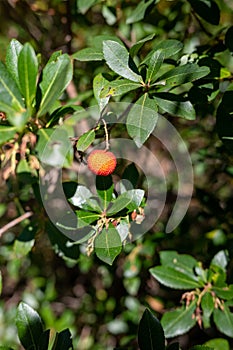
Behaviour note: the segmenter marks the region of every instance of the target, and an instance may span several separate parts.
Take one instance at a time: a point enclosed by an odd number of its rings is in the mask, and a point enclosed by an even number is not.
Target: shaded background
[[[221,92],[216,98],[197,106],[197,119],[191,122],[169,117],[187,144],[192,159],[195,178],[193,199],[187,214],[175,232],[165,235],[164,228],[175,200],[174,178],[168,173],[168,192],[166,208],[158,223],[142,239],[127,246],[112,267],[103,264],[94,256],[87,257],[82,246],[75,247],[64,254],[56,245],[57,232],[50,226],[38,231],[32,251],[28,255],[23,248],[21,255],[13,240],[25,229],[22,223],[0,236],[0,264],[3,275],[3,290],[0,302],[0,345],[14,346],[20,349],[14,324],[16,307],[21,300],[25,301],[39,312],[47,328],[59,331],[65,328],[70,328],[74,339],[74,349],[91,350],[111,349],[115,346],[124,346],[128,349],[137,349],[136,336],[138,322],[146,305],[150,307],[158,317],[168,308],[178,305],[182,294],[163,288],[150,276],[148,269],[158,263],[158,251],[165,249],[172,249],[193,255],[207,265],[215,253],[222,249],[228,249],[232,257],[233,239],[233,219],[232,215],[233,173],[232,156],[222,144],[218,137],[215,124],[216,111],[221,97]],[[95,39],[95,35],[110,34],[118,35],[127,46],[154,32],[159,41],[170,38],[180,40],[184,45],[184,52],[203,55],[211,49],[216,69],[216,79],[224,91],[225,80],[220,78],[220,67],[233,73],[233,57],[224,45],[225,29],[233,23],[233,5],[231,0],[218,1],[221,12],[220,26],[215,26],[203,21],[190,10],[190,4],[186,1],[160,1],[142,21],[127,26],[126,19],[139,1],[91,1],[95,5],[88,10],[76,0],[47,0],[43,1],[3,0],[0,4],[0,59],[4,61],[7,45],[12,38],[18,39],[21,43],[30,42],[41,57],[44,64],[55,50],[61,50],[70,54],[90,45]],[[19,182],[13,177],[7,177],[7,168],[1,163],[0,190],[0,221],[1,227],[22,213],[22,208],[36,212],[38,223],[44,220],[45,214],[35,199],[31,184],[25,183],[22,178]],[[76,62],[73,81],[64,97],[64,101],[72,100],[76,104],[87,107],[95,103],[92,88],[93,77],[100,72],[109,71],[102,62]],[[218,334],[214,327],[205,332],[195,327],[191,332],[179,339],[184,350],[195,342],[200,343]],[[156,148],[158,157],[163,160],[164,168],[169,170],[171,166],[171,159],[163,147],[149,140],[147,145],[152,149]],[[229,283],[233,283],[232,262],[229,267]],[[151,48],[149,43],[144,49],[143,57]],[[193,103],[199,97],[193,89]],[[8,152],[2,146],[1,152]]]

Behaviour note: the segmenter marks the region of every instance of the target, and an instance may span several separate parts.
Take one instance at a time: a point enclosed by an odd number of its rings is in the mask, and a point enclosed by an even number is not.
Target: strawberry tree
[[[46,258],[40,260],[38,271],[50,261],[43,242],[48,237],[55,253],[64,259],[66,267],[75,266],[95,284],[92,279],[95,274],[103,277],[94,296],[98,302],[94,305],[113,333],[119,325],[118,312],[124,301],[124,327],[139,325],[137,343],[135,334],[127,336],[141,349],[180,349],[180,345],[172,339],[187,333],[196,326],[203,330],[213,328],[228,339],[212,339],[192,349],[228,349],[233,335],[232,301],[233,297],[232,278],[226,273],[232,269],[232,166],[231,161],[233,133],[232,108],[232,4],[215,0],[187,0],[101,1],[97,0],[15,1],[6,0],[0,4],[0,10],[14,22],[13,29],[7,31],[1,44],[7,51],[2,50],[0,66],[0,131],[1,193],[0,214],[3,224],[0,230],[0,258],[1,262],[0,287],[4,302],[11,292],[10,286],[21,288],[14,302],[22,297],[21,284],[16,275],[24,272],[24,278],[31,278],[27,268],[40,250]],[[20,342],[25,349],[72,349],[71,332],[67,329],[60,332],[46,330],[38,313],[22,300],[17,307],[16,325]],[[180,291],[181,308],[171,300],[159,302],[153,298],[154,293],[162,290],[162,286]],[[48,288],[47,274],[44,283],[40,278],[24,287],[41,293],[34,293],[36,299]],[[129,344],[116,335],[115,346]],[[72,291],[87,293],[84,285],[75,289],[72,284]],[[45,302],[57,299],[53,290]],[[93,342],[89,348],[100,350],[100,345]],[[148,310],[142,304],[154,310],[161,322]],[[157,291],[153,289],[155,279],[159,283]],[[78,336],[80,340],[92,323]],[[2,17],[1,31],[7,25]],[[108,286],[116,280],[118,288]],[[109,326],[109,314],[115,318]],[[5,285],[7,271],[11,276]],[[55,324],[55,318],[50,315],[50,322]],[[0,349],[12,349],[1,345]]]

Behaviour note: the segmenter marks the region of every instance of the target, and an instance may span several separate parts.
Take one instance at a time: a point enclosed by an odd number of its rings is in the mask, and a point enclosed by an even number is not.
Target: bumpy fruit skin
[[[112,174],[116,167],[117,161],[115,156],[112,152],[104,150],[95,150],[90,153],[90,154],[87,159],[88,168],[96,175],[105,176]]]

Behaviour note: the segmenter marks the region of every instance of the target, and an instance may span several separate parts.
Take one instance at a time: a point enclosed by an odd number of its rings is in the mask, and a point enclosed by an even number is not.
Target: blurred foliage
[[[111,350],[115,347],[138,349],[136,336],[139,322],[147,305],[160,319],[164,312],[178,305],[182,296],[181,292],[163,287],[150,275],[149,269],[159,264],[159,252],[169,250],[192,255],[205,266],[209,266],[214,256],[221,250],[229,250],[229,264],[227,270],[227,283],[233,284],[233,225],[232,212],[233,176],[232,153],[232,76],[233,72],[232,43],[233,4],[231,0],[199,1],[174,0],[148,1],[119,1],[115,0],[99,1],[63,0],[5,0],[0,2],[0,41],[1,47],[0,60],[5,61],[8,46],[11,39],[15,39],[24,44],[28,41],[36,52],[42,54],[36,57],[43,67],[54,52],[59,50],[70,55],[81,54],[81,49],[94,48],[98,51],[103,40],[100,36],[116,37],[132,51],[133,45],[146,37],[151,36],[144,46],[134,47],[136,64],[140,64],[159,43],[168,39],[179,40],[184,45],[181,58],[175,54],[167,64],[175,65],[179,57],[182,64],[198,61],[199,66],[208,66],[210,70],[207,80],[193,84],[188,90],[188,97],[194,106],[196,114],[195,121],[171,117],[169,111],[165,114],[182,136],[189,150],[193,164],[194,178],[194,193],[188,212],[179,226],[170,234],[164,233],[167,220],[174,204],[176,193],[173,176],[169,171],[172,162],[166,149],[148,140],[148,145],[153,148],[157,147],[157,156],[167,164],[168,189],[166,206],[159,220],[151,230],[135,242],[126,245],[111,267],[103,263],[94,255],[87,256],[84,245],[67,246],[67,241],[56,228],[49,223],[39,200],[37,174],[38,167],[33,152],[30,159],[32,174],[25,170],[25,164],[21,163],[16,176],[9,173],[9,161],[12,149],[7,141],[1,148],[0,207],[0,220],[2,228],[17,217],[32,209],[34,215],[0,233],[0,267],[2,278],[2,291],[0,305],[0,345],[21,349],[16,335],[15,317],[18,304],[23,301],[38,311],[44,323],[44,329],[51,329],[51,335],[54,340],[56,333],[69,328],[72,334],[74,348],[81,350]],[[93,80],[100,72],[109,81],[117,77],[103,61],[83,59],[75,59],[73,80],[62,96],[61,103],[74,106],[88,107],[96,104],[93,89]],[[196,326],[186,335],[178,339],[183,350],[193,345],[206,343],[217,348],[217,340],[212,338],[223,337],[212,323],[206,332]],[[116,100],[131,101],[134,96],[130,92],[122,97],[115,96]],[[66,171],[65,176],[69,181],[76,180],[75,172]],[[213,8],[208,10],[197,5],[201,3],[206,4],[211,3]],[[35,139],[24,140],[33,150]],[[183,93],[185,89],[178,87],[175,93]],[[53,127],[58,121],[60,116],[55,116]],[[233,349],[232,339],[226,337],[230,345]],[[1,115],[3,126],[5,116]]]

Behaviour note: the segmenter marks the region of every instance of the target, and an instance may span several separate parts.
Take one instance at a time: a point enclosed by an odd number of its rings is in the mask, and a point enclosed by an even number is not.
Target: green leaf
[[[216,350],[230,350],[230,347],[228,341],[226,339],[218,338],[214,338],[216,339],[212,339],[206,342],[204,345],[208,346],[213,349]]]
[[[145,43],[151,40],[155,37],[155,34],[151,34],[146,37],[140,40],[134,44],[130,47],[130,54],[132,57],[135,56]]]
[[[217,266],[218,267],[222,270],[225,271],[228,263],[229,258],[228,257],[228,252],[225,250],[221,250],[215,255],[211,261],[210,266],[211,267]]]
[[[214,25],[218,25],[220,20],[220,12],[219,8],[217,4],[214,0],[188,0],[195,12],[202,18],[208,22]]]
[[[15,81],[18,87],[19,87],[18,68],[18,59],[21,49],[22,51],[23,46],[20,42],[13,38],[7,48],[6,59],[6,66],[8,71],[11,75]]]
[[[188,306],[184,306],[181,308],[177,309],[173,311],[166,312],[163,316],[161,320],[161,324],[163,328],[165,335],[166,338],[169,338],[178,336],[186,333],[196,324],[196,320],[193,316],[196,308],[196,301],[194,301]]]
[[[77,245],[73,245],[73,240],[72,242],[63,234],[62,234],[60,230],[49,222],[47,223],[46,224],[46,231],[48,235],[50,241],[53,247],[55,252],[61,257],[65,259],[69,259],[73,261],[77,261],[79,257],[80,253],[79,249]],[[87,230],[81,229],[80,232],[80,236],[76,235],[73,239],[78,241],[78,237],[80,240],[85,238],[89,232],[89,228],[87,226]],[[70,232],[68,228],[67,230],[70,235]],[[70,227],[72,223],[69,222]]]
[[[188,275],[188,276],[193,273],[195,267],[198,263],[196,259],[191,256],[187,254],[180,254],[175,251],[167,250],[169,251],[161,251],[159,255],[160,255],[160,260],[162,265],[171,267],[183,273]]]
[[[76,0],[77,4],[77,7],[79,11],[81,14],[85,14],[92,6],[99,2],[98,0]]]
[[[213,290],[219,298],[226,300],[232,300],[233,298],[233,284],[229,285],[229,286],[225,284],[220,286],[213,286]]]
[[[116,73],[125,78],[135,82],[140,82],[142,81],[142,77],[131,69],[129,65],[130,59],[129,53],[128,52],[126,48],[122,45],[115,41],[109,40],[107,40],[103,42],[103,51],[104,57],[108,66]]]
[[[126,190],[130,190],[131,189],[136,188],[139,180],[139,173],[134,163],[131,163],[125,168],[123,173],[122,176],[122,182]]]
[[[94,130],[90,130],[88,131],[79,137],[76,147],[78,151],[82,151],[83,152],[92,144],[95,139],[95,134]]]
[[[233,53],[233,26],[231,26],[227,31],[225,35],[225,44],[231,53],[232,51]]]
[[[0,350],[15,350],[9,347],[4,346],[0,346]]]
[[[60,56],[54,61],[48,62],[43,70],[42,79],[40,85],[42,97],[38,113],[38,117],[44,115],[50,110],[51,110],[55,102],[60,96],[71,80],[72,79],[73,71],[71,60],[68,54],[64,54]]]
[[[204,345],[195,345],[197,346],[193,346],[190,350],[216,350],[212,348]]]
[[[0,125],[0,144],[4,143],[9,140],[13,138],[14,138],[15,134],[16,134],[17,128],[12,126],[6,126]]]
[[[76,60],[85,62],[86,61],[100,61],[104,59],[104,57],[102,51],[98,51],[97,49],[93,48],[85,48],[79,51],[78,51],[72,55],[73,59],[77,59]]]
[[[107,105],[110,98],[110,96],[106,97],[100,97],[100,95],[105,85],[106,85],[109,83],[107,79],[106,80],[100,72],[94,79],[93,82],[93,87],[94,95],[97,101],[100,111],[101,113],[105,106]]]
[[[88,225],[86,224],[91,224],[99,219],[100,219],[100,214],[98,214],[88,211],[80,210],[76,211],[76,212],[78,219],[78,226],[79,228]]]
[[[25,303],[21,302],[18,307],[17,309],[16,320],[16,324],[19,338],[22,344],[25,348],[26,349],[30,349],[37,350],[38,339],[42,336],[43,332],[43,327],[41,319],[37,312],[30,307],[30,306]]]
[[[15,255],[18,259],[23,257],[27,255],[32,249],[35,241],[33,240],[25,242],[17,240],[15,240],[13,249],[15,253]]]
[[[147,309],[144,312],[139,324],[138,335],[138,342],[140,349],[141,350],[165,350],[165,340],[163,328],[157,318]]]
[[[206,292],[202,298],[201,301],[201,307],[203,312],[202,319],[204,328],[209,328],[211,325],[210,321],[210,317],[212,314],[214,310],[214,302],[212,294],[210,292]]]
[[[159,51],[155,51],[151,57],[148,63],[148,67],[146,75],[146,82],[150,84],[151,80],[152,81],[159,70],[164,60],[164,52],[161,50],[157,50]]]
[[[96,176],[96,187],[97,193],[100,199],[101,199],[103,210],[106,211],[109,204],[112,200],[113,196],[114,184],[113,186],[112,176],[110,175],[108,176]]]
[[[49,341],[50,334],[50,330],[48,329],[45,331],[44,331],[39,340],[38,345],[38,350],[43,350],[48,349]]]
[[[197,278],[193,273],[189,275],[188,276],[186,272],[184,273],[173,268],[169,266],[158,266],[154,267],[149,270],[153,277],[159,281],[162,284],[168,287],[176,289],[193,289],[197,288],[201,286]]]
[[[168,39],[168,40],[161,41],[161,42],[155,45],[154,49],[150,51],[150,52],[141,63],[142,64],[148,64],[148,63],[155,52],[156,52],[161,49],[164,55],[164,59],[166,59],[172,56],[174,56],[183,49],[183,45],[180,41],[172,39]]]
[[[129,17],[127,18],[126,23],[126,24],[130,24],[141,21],[143,19],[150,8],[151,7],[154,5],[155,1],[156,0],[150,0],[146,1],[140,1],[136,8],[132,11]],[[156,2],[157,4],[158,0]]]
[[[30,44],[26,43],[23,48],[20,52],[18,59],[18,75],[20,86],[21,92],[25,99],[26,106],[28,107],[32,107],[32,103],[35,97],[37,84],[38,66],[38,62],[37,57],[34,50]]]
[[[189,101],[185,101],[177,95],[170,93],[157,93],[153,95],[154,99],[163,112],[166,112],[172,115],[181,117],[188,120],[195,120],[196,114],[195,110],[191,102]]]
[[[213,315],[215,324],[218,330],[224,334],[232,338],[233,338],[233,315],[230,311],[227,305],[226,304],[223,306],[223,310],[217,309],[215,309]]]
[[[95,252],[98,258],[103,261],[110,265],[112,265],[116,257],[120,254],[122,247],[121,239],[119,234],[118,232],[112,224],[109,224],[109,228],[108,229],[104,228],[101,232],[96,238],[94,244],[95,242]]]
[[[157,107],[155,100],[150,99],[148,93],[146,93],[140,97],[130,110],[127,119],[127,129],[129,134],[133,139],[138,147],[141,147],[146,140],[153,131],[157,123],[158,118]]]
[[[110,216],[118,213],[123,210],[127,208],[130,212],[139,207],[143,199],[144,195],[144,191],[140,189],[134,189],[125,192],[119,195],[115,201],[114,200],[113,204],[107,212],[107,215]]]
[[[78,207],[83,208],[83,206],[89,198],[93,197],[93,193],[86,187],[82,185],[78,185],[75,193],[72,198],[69,199],[69,200],[73,205]]]
[[[22,96],[19,90],[15,81],[11,75],[7,70],[5,66],[1,61],[0,63],[0,110],[4,112],[11,114],[9,115],[13,114],[11,121],[13,121],[13,118],[17,118],[18,117],[17,113],[18,111],[18,114],[23,113],[25,109],[24,109]]]
[[[109,7],[105,5],[103,5],[102,8],[102,14],[105,19],[107,24],[110,26],[114,25],[116,23],[117,19],[117,18],[114,12],[114,11],[113,7],[111,12],[110,8],[111,10],[111,7]]]
[[[73,350],[72,336],[69,329],[66,329],[56,334],[56,337],[53,345],[52,350]]]
[[[166,85],[174,86],[183,84],[194,81],[203,77],[209,74],[210,71],[208,67],[202,66],[204,67],[199,67],[197,64],[193,63],[189,63],[184,65],[176,67],[170,70],[158,78],[157,82],[164,81]]]
[[[103,86],[103,87],[100,94],[100,98],[105,98],[115,96],[122,95],[128,92],[139,88],[143,86],[139,83],[132,82],[131,80],[125,79],[119,79],[109,82]]]

